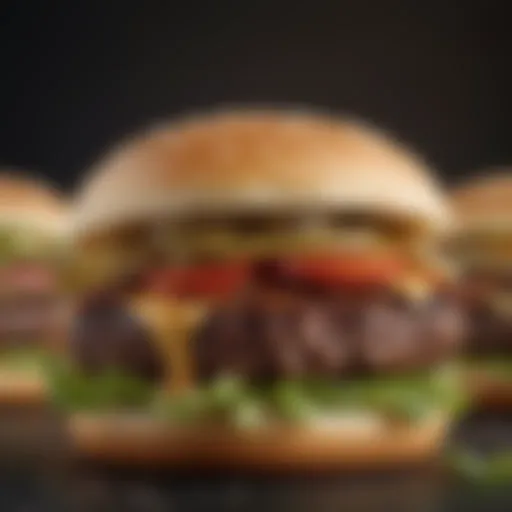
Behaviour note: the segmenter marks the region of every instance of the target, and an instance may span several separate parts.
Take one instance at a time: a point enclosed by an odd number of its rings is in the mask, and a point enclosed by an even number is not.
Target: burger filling
[[[509,231],[502,229],[482,229],[478,231],[469,232],[457,240],[455,249],[465,268],[462,284],[464,303],[471,325],[467,347],[468,363],[476,369],[491,373],[501,378],[512,378],[512,245]]]
[[[472,324],[468,345],[469,358],[476,366],[503,377],[512,378],[512,269],[495,268],[468,273],[466,281],[466,300],[468,311]]]
[[[158,258],[90,296],[74,328],[72,365],[60,372],[59,400],[64,406],[86,408],[134,407],[149,402],[173,421],[221,421],[252,417],[279,420],[307,420],[358,411],[408,420],[454,407],[459,398],[453,382],[440,368],[457,351],[462,326],[459,311],[433,264],[421,265],[416,250],[407,245],[404,234],[390,238],[386,231],[372,226],[301,226],[297,229],[251,224],[240,230],[207,225],[171,229],[172,236],[161,231],[145,245],[146,254],[165,247],[165,257]],[[188,330],[184,347],[188,357],[179,357],[172,335],[163,343],[155,339],[155,330],[141,318],[128,313],[135,299],[171,296],[184,304],[193,301],[209,304],[205,314]],[[195,381],[185,391],[167,393],[158,400],[150,390],[179,373],[178,360],[190,362]],[[174,357],[165,357],[165,342]],[[182,328],[173,331],[179,339],[183,334]]]
[[[40,233],[28,232],[24,229],[9,229],[0,227],[0,364],[6,368],[22,366],[31,366],[34,361],[40,358],[41,346],[55,329],[59,307],[55,269],[55,243]]]

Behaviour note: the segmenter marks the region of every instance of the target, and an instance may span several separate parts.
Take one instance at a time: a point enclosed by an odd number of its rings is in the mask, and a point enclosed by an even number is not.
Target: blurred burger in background
[[[315,469],[388,465],[427,459],[437,453],[460,400],[457,382],[447,365],[457,351],[463,322],[451,294],[451,277],[438,246],[450,226],[450,214],[439,186],[420,159],[378,131],[358,123],[310,113],[285,111],[234,111],[187,119],[149,132],[118,147],[93,170],[76,197],[73,220],[73,240],[83,261],[76,264],[83,297],[70,344],[70,363],[54,381],[54,400],[69,411],[71,432],[76,448],[88,456],[121,461],[263,469]]]
[[[67,225],[67,210],[63,198],[47,184],[13,171],[0,173],[0,403],[23,403],[37,401],[43,399],[44,383],[41,373],[42,360],[50,351],[54,350],[62,337],[62,298],[57,276],[62,260],[65,245]]]
[[[460,224],[454,242],[454,250],[461,263],[464,275],[463,288],[471,326],[469,330],[468,351],[471,373],[471,384],[477,400],[481,405],[494,406],[512,405],[512,173],[507,170],[496,170],[484,173],[456,189],[453,194],[453,201]]]

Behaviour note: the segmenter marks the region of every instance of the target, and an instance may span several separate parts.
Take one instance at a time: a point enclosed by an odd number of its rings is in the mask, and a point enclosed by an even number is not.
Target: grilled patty
[[[161,358],[151,338],[149,329],[129,314],[122,301],[115,295],[104,295],[87,302],[76,317],[71,332],[71,355],[83,372],[87,374],[96,374],[113,369],[120,370],[129,375],[149,381],[158,381],[162,379],[165,371]]]
[[[302,377],[340,377],[365,374],[415,370],[451,356],[458,347],[463,325],[461,313],[455,304],[440,297],[427,302],[416,304],[389,294],[356,296],[345,295],[325,297],[312,296],[247,297],[212,313],[198,332],[194,345],[200,377],[207,378],[224,373],[236,373],[252,379],[270,379]]]
[[[190,345],[198,376],[202,379],[209,379],[221,374],[235,373],[251,380],[305,377],[326,377],[331,378],[416,370],[447,359],[457,351],[463,334],[464,322],[462,311],[454,298],[440,294],[421,301],[414,301],[388,289],[356,290],[322,290],[303,283],[277,279],[273,269],[264,268],[251,285],[234,296],[229,302],[212,306],[210,312],[193,333]],[[73,338],[73,351],[82,369],[92,373],[115,367],[147,380],[161,380],[165,371],[157,343],[150,338],[152,330],[139,319],[132,318],[124,304],[125,289],[117,288],[99,295],[85,305],[76,322]]]

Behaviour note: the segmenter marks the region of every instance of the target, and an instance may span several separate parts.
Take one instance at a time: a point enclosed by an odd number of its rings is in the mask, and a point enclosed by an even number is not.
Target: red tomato
[[[403,275],[407,268],[406,262],[402,259],[395,257],[386,257],[381,255],[360,257],[356,256],[339,255],[332,256],[290,259],[282,264],[287,267],[286,272],[289,277],[297,276],[298,279],[302,279],[325,286],[343,286],[347,285],[360,286],[382,285],[391,282]]]
[[[247,280],[247,266],[230,262],[221,264],[219,263],[191,266],[180,268],[166,268],[152,271],[145,283],[145,289],[159,293],[181,296],[220,297],[231,294],[241,287]]]
[[[306,282],[327,287],[367,287],[384,285],[402,277],[407,270],[406,260],[395,257],[378,255],[368,256],[335,255],[263,261],[253,265],[231,262],[187,266],[180,268],[154,269],[144,281],[144,289],[158,293],[181,296],[210,297],[215,298],[228,296],[244,286],[251,277],[258,281],[276,284],[290,282]]]

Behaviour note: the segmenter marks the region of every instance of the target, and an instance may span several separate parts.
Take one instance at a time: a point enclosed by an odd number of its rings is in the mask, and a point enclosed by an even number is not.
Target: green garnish
[[[65,409],[111,410],[115,409],[149,407],[156,414],[174,422],[225,422],[240,426],[248,427],[262,424],[267,417],[286,422],[304,423],[323,415],[329,416],[352,411],[371,411],[393,419],[405,421],[417,421],[433,413],[443,411],[458,412],[465,403],[464,395],[459,387],[457,373],[438,370],[427,373],[394,377],[371,378],[346,381],[302,380],[260,384],[251,384],[236,376],[222,376],[209,383],[174,396],[159,395],[157,386],[136,379],[114,369],[96,376],[84,376],[76,368],[54,361],[46,367],[54,403]]]
[[[3,368],[7,371],[11,370],[33,372],[43,371],[46,367],[51,356],[49,352],[39,347],[31,347],[27,348],[15,348],[5,350],[0,356],[0,372]]]
[[[72,367],[61,362],[53,361],[46,369],[51,398],[57,407],[67,410],[81,410],[110,411],[118,409],[128,409],[144,407],[150,403],[154,394],[154,386],[124,373],[116,369],[112,369],[99,375],[85,376]]]
[[[313,416],[316,411],[314,405],[315,401],[311,395],[306,384],[302,382],[284,381],[276,384],[271,391],[269,402],[274,409],[279,412],[277,414],[287,420],[295,422],[306,421]]]
[[[408,421],[416,421],[436,412],[449,410],[452,414],[459,412],[465,404],[465,398],[454,375],[434,372],[424,375],[339,382],[319,381],[286,381],[264,385],[251,385],[235,377],[222,377],[210,384],[176,397],[166,397],[159,402],[157,410],[171,421],[209,421],[217,419],[227,421],[256,424],[260,423],[265,416],[289,422],[306,422],[320,415],[331,415],[347,411],[373,411],[393,419]]]

